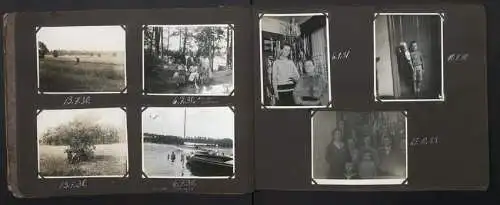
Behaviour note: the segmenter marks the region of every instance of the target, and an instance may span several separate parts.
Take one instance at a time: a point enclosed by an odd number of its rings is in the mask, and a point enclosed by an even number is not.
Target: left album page
[[[253,188],[253,84],[252,77],[251,36],[251,9],[234,8],[207,8],[140,10],[108,10],[25,13],[12,13],[5,16],[4,38],[6,54],[5,68],[9,188],[16,197],[47,197],[51,196],[167,192],[215,194],[238,194],[251,192]]]

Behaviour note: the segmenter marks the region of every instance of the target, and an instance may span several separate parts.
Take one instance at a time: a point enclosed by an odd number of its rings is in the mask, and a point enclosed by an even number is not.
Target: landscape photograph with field
[[[148,93],[167,94],[202,95],[230,95],[234,88],[233,75],[233,67],[234,33],[232,25],[220,24],[222,25],[161,25],[145,26],[143,35],[144,67],[144,88]]]
[[[44,177],[93,177],[115,176],[120,177],[125,175],[128,169],[128,152],[126,128],[126,113],[122,110],[118,108],[96,108],[92,109],[76,109],[54,110],[44,110],[39,113],[37,120],[38,149],[39,171],[40,175]]]
[[[69,27],[41,27],[37,33],[38,63],[39,90],[42,92],[120,92],[126,87],[125,78],[125,30],[120,26],[71,26]]]
[[[146,175],[151,178],[180,178],[213,177],[226,177],[234,175],[234,113],[229,107],[165,107],[163,108],[157,107],[155,108],[147,108],[143,113],[143,170]]]

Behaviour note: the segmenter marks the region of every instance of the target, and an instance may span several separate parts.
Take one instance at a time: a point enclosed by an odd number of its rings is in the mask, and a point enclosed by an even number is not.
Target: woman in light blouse
[[[284,44],[280,52],[280,56],[274,63],[272,69],[272,82],[276,100],[276,105],[281,106],[288,106],[295,105],[294,100],[293,94],[297,80],[299,79],[300,75],[293,61],[289,57],[291,53],[291,46]]]

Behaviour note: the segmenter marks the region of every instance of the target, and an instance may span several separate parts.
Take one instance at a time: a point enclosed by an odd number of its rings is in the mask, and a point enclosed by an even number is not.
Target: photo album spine
[[[4,103],[5,109],[5,119],[4,123],[7,152],[7,177],[8,189],[17,197],[21,197],[22,195],[18,185],[18,170],[17,165],[18,153],[16,147],[17,140],[16,129],[17,126],[16,117],[17,112],[16,107],[16,89],[15,50],[15,14],[12,13],[3,15],[2,42],[4,46],[4,57],[3,61],[4,68],[3,72],[4,78],[4,95],[5,99]]]

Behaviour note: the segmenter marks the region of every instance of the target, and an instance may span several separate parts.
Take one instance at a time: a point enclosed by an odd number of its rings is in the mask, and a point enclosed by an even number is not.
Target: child
[[[357,179],[359,178],[358,174],[355,169],[354,163],[352,162],[346,162],[345,165],[345,172],[344,174],[346,179]]]
[[[361,161],[359,162],[358,169],[359,174],[360,178],[365,179],[372,179],[376,177],[377,175],[377,168],[376,164],[374,160],[371,152],[370,152],[367,151],[363,153]]]
[[[422,53],[418,50],[418,46],[416,41],[412,41],[410,45],[410,51],[411,61],[413,69],[413,79],[414,85],[413,83],[414,92],[417,97],[421,97],[421,83],[423,79],[423,71],[424,73],[423,60]]]

